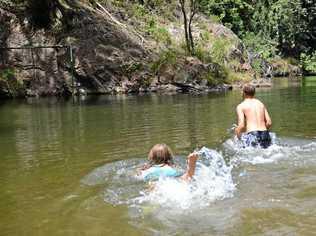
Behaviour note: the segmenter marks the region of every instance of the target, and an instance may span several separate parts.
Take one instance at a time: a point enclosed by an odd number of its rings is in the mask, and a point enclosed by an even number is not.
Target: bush
[[[210,52],[205,49],[201,44],[198,44],[195,49],[195,55],[198,59],[204,63],[208,63],[212,62],[212,58]]]
[[[252,61],[251,65],[254,70],[257,74],[261,74],[263,71],[262,63],[262,59],[258,58],[256,58]]]
[[[7,81],[13,80],[15,77],[15,72],[13,68],[6,68],[0,71],[0,79]]]
[[[251,81],[253,78],[251,74],[247,73],[245,73],[235,72],[231,70],[227,70],[227,77],[225,81],[225,82],[230,84],[236,82],[241,82],[239,81],[247,82]]]
[[[247,48],[258,54],[262,57],[267,60],[274,58],[277,54],[278,51],[277,48],[278,43],[272,40],[273,39],[266,38],[257,34],[255,34],[251,32],[247,32],[243,37],[243,41]]]
[[[152,72],[155,74],[159,72],[160,68],[166,65],[175,65],[177,62],[177,56],[179,52],[178,52],[173,49],[169,49],[165,51],[162,51],[160,55],[159,56],[158,60],[154,61],[150,66]]]
[[[23,82],[22,80],[18,80],[15,75],[15,71],[14,68],[3,68],[5,69],[0,69],[0,81],[4,81],[5,86],[8,93],[11,97],[16,97],[24,93],[22,91],[23,89]]]
[[[172,44],[172,40],[170,35],[167,29],[166,29],[162,27],[156,27],[154,28],[150,28],[149,31],[150,35],[158,42],[160,42],[168,45]]]
[[[310,73],[316,73],[316,52],[315,50],[312,54],[308,55],[304,53],[301,54],[300,58],[300,62],[304,70]]]
[[[216,38],[218,39],[214,39],[211,51],[211,55],[213,62],[215,62],[221,65],[225,65],[226,57],[231,46],[231,42],[229,39],[221,38]]]
[[[149,13],[147,9],[142,5],[137,4],[133,4],[132,8],[132,12],[133,16],[137,17],[135,18],[139,18],[141,19],[148,15]]]

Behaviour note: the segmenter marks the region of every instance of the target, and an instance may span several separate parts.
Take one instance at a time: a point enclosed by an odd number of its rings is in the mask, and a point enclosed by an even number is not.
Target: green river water
[[[316,235],[316,77],[309,77],[300,82],[292,82],[286,79],[275,80],[273,88],[259,89],[256,96],[267,105],[273,121],[272,131],[285,143],[270,150],[263,150],[253,153],[231,154],[224,145],[232,137],[228,130],[235,121],[235,107],[241,100],[241,91],[233,91],[225,93],[196,96],[192,95],[176,95],[110,96],[88,97],[79,101],[56,99],[35,99],[4,101],[0,103],[0,235]],[[161,142],[167,143],[179,159],[198,147],[204,146],[223,152],[226,160],[237,157],[238,161],[231,174],[236,188],[231,195],[213,200],[202,197],[194,200],[194,206],[187,208],[160,208],[159,204],[141,203],[120,202],[116,199],[127,199],[136,192],[128,188],[145,189],[144,183],[131,184],[125,179],[120,181],[121,175],[116,174],[126,171],[132,162],[143,160],[152,145]],[[252,157],[265,155],[266,162],[258,162]],[[86,180],[91,173],[99,175],[88,183]],[[111,176],[103,176],[103,171],[111,172]],[[207,205],[200,205],[201,201],[209,201]],[[114,195],[108,196],[110,188]],[[116,185],[122,190],[115,190]],[[124,195],[114,199],[113,196]]]

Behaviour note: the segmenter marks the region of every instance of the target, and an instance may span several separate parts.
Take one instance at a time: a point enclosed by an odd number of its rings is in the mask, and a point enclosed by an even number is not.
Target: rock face
[[[126,93],[161,92],[187,92],[198,93],[231,88],[221,83],[214,83],[211,78],[220,78],[224,72],[217,63],[202,63],[199,59],[188,57],[183,57],[177,60],[177,63],[170,65],[159,64],[159,70],[152,70],[152,65],[160,55],[154,48],[155,43],[138,32],[130,25],[125,22],[120,22],[103,7],[93,8],[86,5],[82,5],[58,11],[64,13],[58,17],[70,19],[67,25],[58,22],[60,27],[48,29],[34,30],[25,15],[18,15],[2,8],[0,3],[0,47],[2,47],[0,54],[0,96],[39,96],[66,95],[72,92],[93,94]],[[218,24],[213,27],[214,32],[220,36],[230,35],[238,39],[230,30]],[[228,58],[236,59],[243,54],[243,48],[238,44],[235,49],[229,52]],[[72,45],[74,63],[72,65],[69,47],[59,47],[61,45],[67,46]],[[31,46],[40,46],[43,45],[59,45],[58,47],[38,48],[31,49]],[[23,49],[2,49],[9,48],[25,47]],[[10,71],[10,76],[5,75]]]
[[[1,47],[0,60],[2,68],[2,75],[4,69],[8,71],[12,70],[15,75],[5,79],[6,84],[2,81],[5,86],[1,86],[2,94],[5,94],[5,91],[10,91],[7,96],[27,96],[42,96],[57,95],[67,93],[67,83],[69,76],[65,71],[60,69],[58,58],[58,49],[54,48],[36,48],[30,49],[28,45],[55,45],[56,41],[54,37],[51,36],[44,31],[38,31],[34,32],[30,31],[27,26],[28,22],[26,21],[22,22],[13,14],[0,8],[0,24],[4,26],[0,33],[0,43]]]
[[[280,59],[280,60],[276,61],[278,60],[272,62],[273,74],[273,76],[278,77],[293,77],[300,76],[303,74],[302,70],[303,69],[296,65],[293,65],[284,60]]]

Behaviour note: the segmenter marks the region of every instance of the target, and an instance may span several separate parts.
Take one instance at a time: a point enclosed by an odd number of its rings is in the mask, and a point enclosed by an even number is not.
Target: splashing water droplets
[[[196,152],[199,156],[196,167],[196,172],[192,181],[186,182],[178,178],[161,178],[151,184],[142,180],[136,173],[136,168],[145,163],[144,160],[135,159],[119,161],[97,168],[83,179],[82,183],[89,186],[98,185],[104,185],[103,196],[104,200],[113,205],[118,205],[123,204],[141,209],[148,207],[156,207],[171,210],[167,212],[181,212],[181,210],[194,210],[202,209],[210,205],[215,201],[233,197],[236,187],[234,180],[246,175],[242,173],[233,178],[232,173],[233,168],[238,171],[239,167],[245,165],[271,164],[279,161],[290,160],[294,163],[302,163],[298,161],[303,157],[311,155],[316,149],[316,143],[310,140],[294,139],[281,139],[272,134],[272,144],[268,149],[245,148],[241,148],[238,140],[230,139],[223,143],[221,152],[204,147]],[[181,168],[185,166],[185,158],[176,157],[175,162],[180,164]],[[224,157],[228,160],[228,165],[225,161]]]

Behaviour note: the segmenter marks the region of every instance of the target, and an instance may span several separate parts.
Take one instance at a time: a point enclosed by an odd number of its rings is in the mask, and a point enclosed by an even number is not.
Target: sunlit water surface
[[[239,91],[201,96],[185,95],[163,96],[156,95],[92,97],[73,102],[55,99],[36,99],[7,101],[0,104],[0,223],[0,235],[198,235],[315,235],[316,228],[316,78],[311,77],[299,82],[291,82],[285,79],[275,81],[274,88],[258,90],[257,96],[267,105],[273,120],[273,145],[265,150],[241,149],[232,137],[230,129],[235,120],[235,107],[242,99]],[[151,146],[162,141],[171,146],[176,156],[175,160],[179,168],[185,169],[185,156],[195,149],[200,150],[201,156],[198,162],[196,179],[189,184],[173,179],[160,179],[154,191],[149,191],[148,185],[135,176],[136,168],[145,162],[146,155]]]

